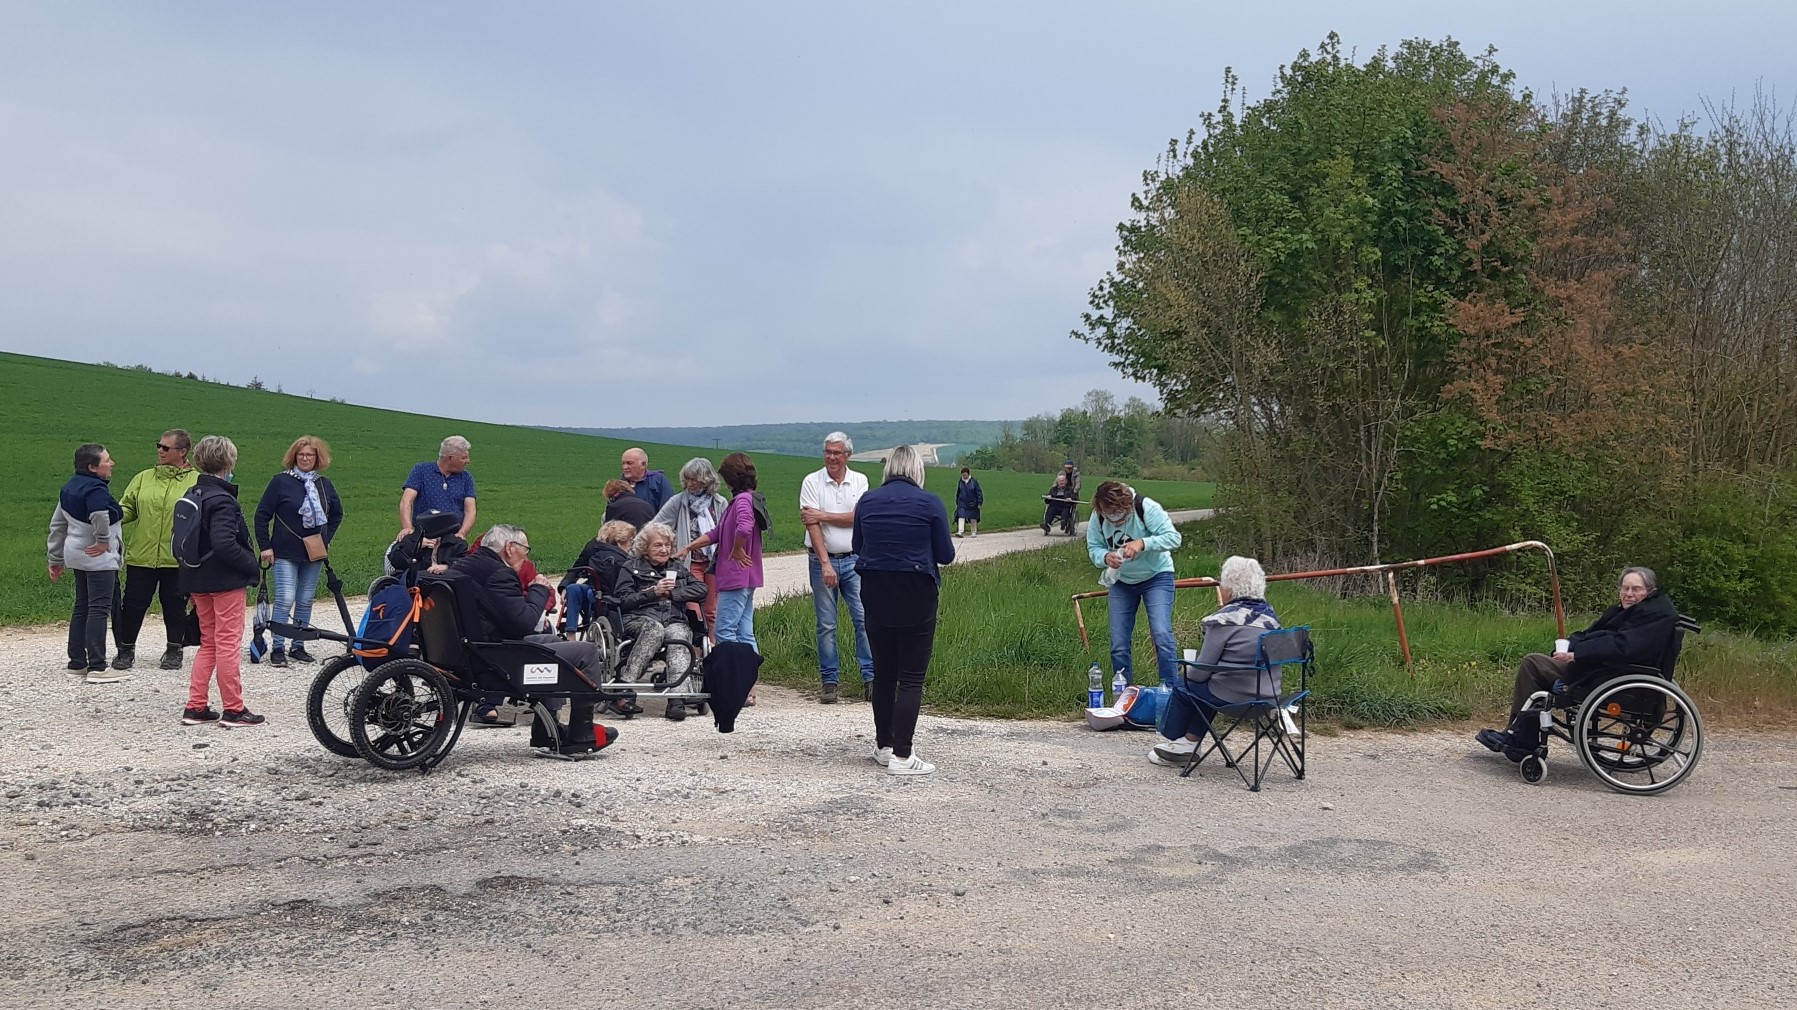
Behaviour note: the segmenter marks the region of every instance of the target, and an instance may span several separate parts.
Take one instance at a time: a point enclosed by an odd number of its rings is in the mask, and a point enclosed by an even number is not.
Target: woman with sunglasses
[[[187,599],[179,587],[179,565],[171,549],[174,505],[199,479],[199,471],[190,463],[191,436],[185,429],[166,430],[154,444],[158,464],[135,475],[120,497],[125,551],[125,577],[123,598],[113,630],[116,646],[115,669],[130,670],[135,663],[135,645],[153,597],[160,600],[167,644],[159,665],[163,670],[177,670],[183,666],[183,632]]]

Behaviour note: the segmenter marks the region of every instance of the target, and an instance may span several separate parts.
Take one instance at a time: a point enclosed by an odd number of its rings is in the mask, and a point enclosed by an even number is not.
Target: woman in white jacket
[[[51,581],[59,581],[65,569],[75,572],[75,595],[68,640],[69,672],[85,674],[88,684],[115,683],[125,678],[109,671],[106,659],[107,618],[114,608],[122,562],[121,508],[108,489],[114,462],[103,445],[90,443],[81,445],[74,453],[74,474],[62,488],[56,510],[52,513],[47,540],[48,573]]]

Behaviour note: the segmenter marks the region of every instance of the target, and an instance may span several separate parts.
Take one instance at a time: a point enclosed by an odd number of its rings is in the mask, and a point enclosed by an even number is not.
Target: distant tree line
[[[561,431],[664,444],[696,446],[710,450],[716,448],[810,456],[820,455],[823,436],[839,429],[850,436],[858,452],[906,444],[929,443],[949,446],[938,453],[944,463],[952,462],[967,450],[997,439],[1003,425],[1011,422],[975,420],[925,420],[902,421],[816,422],[712,426],[601,428],[553,428]]]
[[[1113,393],[1094,389],[1085,395],[1080,405],[1034,416],[1015,426],[1005,422],[997,440],[961,456],[961,464],[977,470],[1005,469],[1041,473],[1058,470],[1066,459],[1074,459],[1086,473],[1125,478],[1141,476],[1158,479],[1204,479],[1200,459],[1205,427],[1194,419],[1164,415],[1139,397],[1130,397],[1120,408]]]
[[[1416,39],[1357,64],[1332,36],[1282,69],[1270,97],[1250,104],[1230,74],[1218,109],[1147,172],[1120,235],[1118,264],[1093,290],[1079,338],[1107,351],[1123,374],[1155,385],[1169,412],[1216,419],[1221,430],[1204,463],[1218,481],[1224,545],[1283,564],[1390,561],[1539,538],[1553,546],[1582,603],[1601,602],[1624,562],[1653,566],[1684,610],[1767,632],[1797,631],[1797,143],[1790,114],[1766,98],[1705,109],[1704,125],[1632,120],[1619,94],[1585,92],[1539,101],[1492,58]],[[1512,564],[1440,575],[1469,591],[1514,597],[1541,592],[1539,575]]]

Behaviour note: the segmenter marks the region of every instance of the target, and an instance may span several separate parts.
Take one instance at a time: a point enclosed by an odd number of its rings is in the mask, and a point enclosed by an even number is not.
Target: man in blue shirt
[[[460,524],[457,536],[466,541],[476,519],[476,495],[474,479],[466,469],[470,458],[470,442],[459,435],[452,435],[441,442],[438,459],[434,462],[420,462],[413,467],[403,486],[399,507],[402,537],[412,532],[415,508],[424,512],[439,511],[459,516]]]
[[[643,449],[633,446],[621,455],[621,477],[632,484],[634,496],[648,503],[654,512],[658,512],[673,494],[672,488],[663,471],[648,469],[648,457]]]

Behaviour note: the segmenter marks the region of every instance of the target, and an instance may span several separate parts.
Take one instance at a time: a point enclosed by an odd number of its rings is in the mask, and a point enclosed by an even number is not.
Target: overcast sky
[[[1781,2],[1256,3],[937,2],[867,3],[0,3],[0,348],[51,357],[175,368],[376,405],[499,422],[596,426],[1021,417],[1073,404],[1091,387],[1154,396],[1117,376],[1100,352],[1070,338],[1090,288],[1114,262],[1115,228],[1154,157],[1217,103],[1224,67],[1234,66],[1254,99],[1268,94],[1278,67],[1334,29],[1361,57],[1408,37],[1455,37],[1471,52],[1489,44],[1530,89],[1628,88],[1633,112],[1673,120],[1702,101],[1772,86],[1787,106],[1796,78],[1797,5]]]

